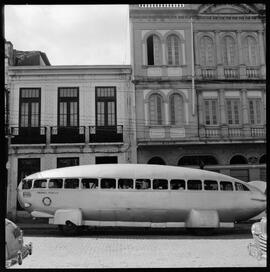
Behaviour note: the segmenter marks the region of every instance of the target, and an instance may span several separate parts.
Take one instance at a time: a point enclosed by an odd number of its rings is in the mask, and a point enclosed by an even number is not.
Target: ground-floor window
[[[112,164],[110,163],[115,164],[113,163],[117,164],[118,162],[118,157],[116,156],[99,156],[95,158],[95,163],[98,164]]]
[[[29,175],[40,171],[40,158],[21,158],[19,159],[18,160],[18,172],[17,179],[18,177],[17,184],[19,184],[22,179]],[[17,200],[17,209],[19,210],[23,210],[23,209]]]
[[[266,181],[266,168],[260,168],[260,180],[265,181]]]
[[[73,166],[79,165],[79,158],[77,157],[67,157],[63,158],[57,158],[57,168],[59,168]]]
[[[148,162],[148,164],[151,164],[164,165],[166,164],[162,158],[158,157],[155,157],[151,158]]]

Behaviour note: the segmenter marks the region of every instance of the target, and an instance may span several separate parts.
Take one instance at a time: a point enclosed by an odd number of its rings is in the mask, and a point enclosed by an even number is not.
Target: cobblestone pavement
[[[24,259],[22,266],[16,265],[10,268],[101,268],[141,268],[194,267],[266,267],[266,260],[258,260],[248,254],[247,246],[252,240],[251,234],[245,233],[235,233],[233,234],[223,233],[211,236],[193,236],[184,232],[180,233],[157,232],[142,232],[138,231],[129,233],[116,231],[108,232],[97,231],[84,234],[77,237],[65,237],[60,235],[56,232],[46,233],[41,234],[29,234],[25,233],[25,242],[33,242],[33,254]]]

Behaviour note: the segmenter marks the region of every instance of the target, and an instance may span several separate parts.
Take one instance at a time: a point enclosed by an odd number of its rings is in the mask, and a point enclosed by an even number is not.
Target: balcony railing
[[[59,127],[55,126],[57,127],[51,127],[51,143],[85,143],[85,128],[84,126],[76,127]]]
[[[89,131],[90,135],[89,139],[90,143],[104,143],[119,142],[123,142],[123,127],[122,125],[118,125],[116,126],[105,127],[91,126],[89,127]]]
[[[11,139],[11,144],[46,144],[46,127],[11,127],[11,136],[13,136]]]
[[[203,79],[212,79],[216,78],[216,69],[214,68],[202,68],[201,71],[201,75]]]
[[[228,139],[232,140],[233,139],[237,140],[246,139],[265,139],[266,137],[266,130],[265,126],[255,126],[245,127],[245,128],[241,126],[239,127],[231,127],[227,125],[219,126],[212,126],[200,125],[200,131],[199,129],[200,138],[204,138],[216,140],[219,138],[224,140]]]
[[[246,70],[246,74],[247,78],[251,79],[256,78],[260,77],[259,76],[259,68],[255,67],[247,67]]]
[[[250,132],[252,137],[265,137],[266,135],[266,130],[264,126],[261,126],[257,127],[251,127],[250,130],[251,130]]]
[[[224,67],[224,77],[227,79],[235,79],[239,78],[239,70],[238,68]]]

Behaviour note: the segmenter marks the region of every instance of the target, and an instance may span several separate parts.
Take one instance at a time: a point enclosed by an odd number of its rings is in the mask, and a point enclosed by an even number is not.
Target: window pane
[[[119,179],[118,182],[118,188],[121,189],[133,189],[133,179]]]
[[[190,190],[202,190],[202,184],[201,180],[188,180],[188,187],[186,187]]]
[[[65,183],[64,187],[67,189],[78,189],[79,187],[79,179],[75,179],[77,178],[73,179],[65,179]]]
[[[61,179],[50,179],[49,182],[49,186],[47,187],[52,188],[62,188],[63,186],[63,180]]]
[[[104,178],[102,179],[101,180],[101,188],[104,189],[112,189],[116,188],[116,180],[114,179],[106,178],[106,179]]]
[[[221,181],[220,184],[220,190],[225,191],[233,191],[233,184],[230,182],[225,181]]]
[[[150,179],[136,179],[135,186],[136,189],[150,189],[151,187],[151,183]]]
[[[28,127],[28,103],[22,103],[21,106],[21,122],[20,126],[23,127]]]
[[[167,190],[168,188],[168,180],[164,179],[153,179],[153,189]]]
[[[218,190],[218,185],[217,181],[209,180],[205,180],[204,183],[204,190]]]
[[[32,185],[32,178],[31,180],[27,179],[24,179],[22,182],[22,189],[31,189]]]
[[[154,60],[154,65],[160,65],[161,63],[160,45],[160,41],[158,37],[155,35],[153,35],[153,44]]]
[[[170,182],[170,189],[173,190],[185,190],[185,180],[172,179]]]
[[[238,182],[235,182],[235,187],[236,191],[249,191],[249,190],[245,185]]]
[[[177,94],[173,94],[170,99],[171,115],[171,124],[174,125],[179,125],[183,124],[183,104],[183,100],[181,96]]]
[[[94,189],[98,188],[98,179],[82,179],[81,181],[82,185],[82,189]]]
[[[35,180],[34,183],[33,188],[46,188],[47,186],[47,180],[45,179],[41,179],[39,180]]]

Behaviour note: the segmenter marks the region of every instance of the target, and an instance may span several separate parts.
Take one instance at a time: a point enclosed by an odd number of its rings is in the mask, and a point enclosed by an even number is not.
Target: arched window
[[[222,51],[223,61],[224,65],[235,65],[236,55],[236,51],[235,42],[233,38],[229,36],[225,36],[222,41]]]
[[[259,163],[262,164],[266,164],[266,154],[265,154],[261,156],[259,160]]]
[[[148,162],[148,164],[164,165],[166,164],[162,158],[158,157],[155,157],[151,158]]]
[[[152,94],[149,99],[149,108],[150,124],[153,125],[162,125],[163,121],[163,100],[160,94]]]
[[[204,66],[213,66],[214,64],[214,47],[213,40],[210,38],[206,36],[203,36],[200,40],[200,64]]]
[[[174,94],[170,96],[170,119],[171,125],[179,125],[183,124],[184,120],[184,114],[183,99],[181,95],[177,94]]]
[[[159,37],[156,35],[152,35],[147,38],[147,55],[148,65],[161,65],[161,43]]]
[[[258,52],[257,49],[257,43],[255,39],[251,36],[248,36],[244,39],[243,44],[243,52],[244,64],[248,65],[257,65],[257,57],[256,53]]]
[[[231,158],[230,163],[231,164],[246,164],[248,163],[246,158],[244,156],[240,155],[235,155],[235,156]]]
[[[170,35],[169,35],[167,39],[167,51],[168,61],[168,65],[178,65],[180,64],[181,48],[181,44],[180,40],[178,36],[174,34]]]

